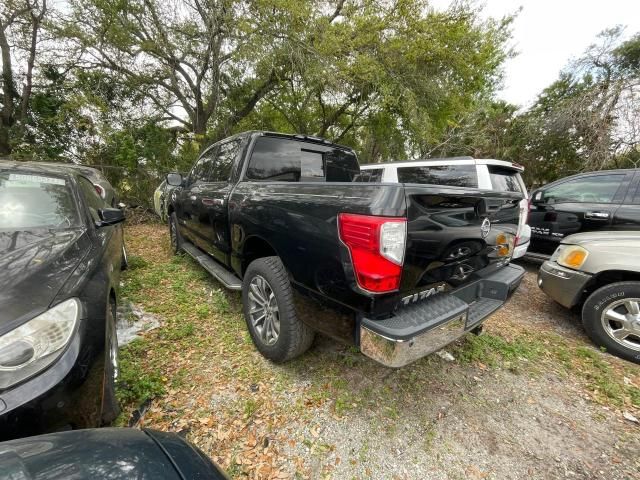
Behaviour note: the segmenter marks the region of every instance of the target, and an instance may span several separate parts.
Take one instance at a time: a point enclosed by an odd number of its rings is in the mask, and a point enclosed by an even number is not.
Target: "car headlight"
[[[558,250],[557,263],[562,266],[573,269],[579,269],[583,265],[589,254],[588,250],[576,245],[568,245]]]
[[[78,299],[72,298],[55,306],[38,316],[0,337],[0,390],[11,386],[44,369],[57,359],[62,350],[69,344],[80,315],[81,305]]]

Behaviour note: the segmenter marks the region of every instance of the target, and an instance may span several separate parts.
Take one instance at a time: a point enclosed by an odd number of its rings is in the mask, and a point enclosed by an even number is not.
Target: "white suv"
[[[521,203],[520,223],[517,236],[518,240],[512,259],[524,256],[528,248],[531,235],[531,228],[527,225],[528,205],[528,196],[526,188],[520,174],[524,169],[521,165],[506,161],[491,159],[475,159],[471,157],[456,157],[435,159],[360,165],[361,172],[355,180],[363,182],[404,183],[415,183],[474,188],[488,190],[522,192],[526,198]]]

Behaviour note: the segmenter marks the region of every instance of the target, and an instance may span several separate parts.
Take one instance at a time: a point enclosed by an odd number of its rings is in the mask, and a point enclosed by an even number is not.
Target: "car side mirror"
[[[544,191],[538,191],[533,194],[531,201],[532,204],[537,205],[535,204],[540,204],[544,202]]]
[[[181,186],[183,183],[183,178],[181,174],[177,173],[168,173],[166,177],[167,184],[171,186]]]
[[[105,208],[98,210],[100,221],[96,222],[96,227],[101,227],[118,224],[125,220],[125,214],[123,210],[116,208]]]

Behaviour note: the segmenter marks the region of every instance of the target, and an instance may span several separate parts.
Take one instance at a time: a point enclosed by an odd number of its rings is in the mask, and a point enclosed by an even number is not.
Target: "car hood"
[[[0,309],[0,335],[46,310],[71,274],[86,255],[90,248],[90,242],[86,232],[82,227],[62,230],[37,229],[39,230],[0,232]]]
[[[178,480],[193,479],[228,480],[225,474],[202,453],[175,434],[148,430],[142,431],[130,428],[102,428],[61,432],[26,438],[0,443],[0,457],[3,469],[7,471],[10,478],[60,480],[66,479],[119,480],[137,479],[144,480]]]
[[[618,246],[622,248],[633,247],[637,248],[640,241],[640,231],[605,231],[603,232],[588,232],[575,234],[568,236],[562,240],[562,244],[578,245],[585,246],[589,244],[607,244],[607,246]]]

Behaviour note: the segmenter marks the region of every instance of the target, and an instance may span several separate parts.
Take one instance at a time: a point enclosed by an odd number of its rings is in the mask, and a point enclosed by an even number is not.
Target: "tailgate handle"
[[[610,217],[610,212],[606,211],[590,211],[585,213],[585,218],[587,218],[597,220],[608,220]]]

